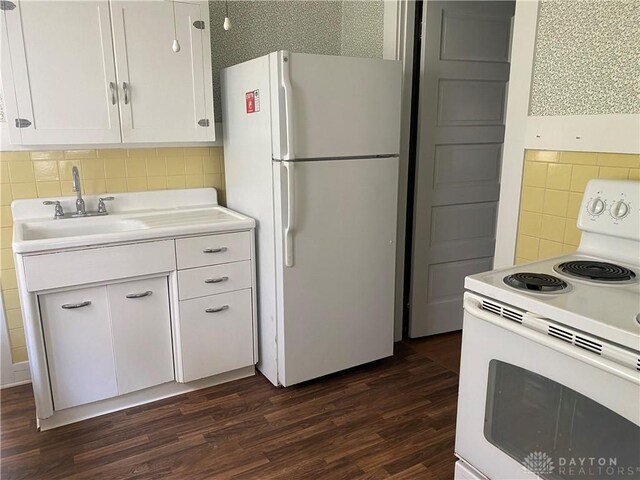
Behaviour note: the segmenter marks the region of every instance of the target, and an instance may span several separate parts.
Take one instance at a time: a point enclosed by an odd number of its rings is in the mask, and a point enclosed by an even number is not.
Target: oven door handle
[[[596,356],[572,345],[556,339],[529,327],[507,319],[481,308],[481,299],[468,292],[464,295],[464,308],[466,312],[479,319],[483,320],[510,331],[520,336],[542,345],[548,347],[595,367],[617,376],[640,386],[640,375],[630,370],[620,366],[614,362],[605,358]],[[523,322],[535,323],[535,317],[525,313],[523,318]]]

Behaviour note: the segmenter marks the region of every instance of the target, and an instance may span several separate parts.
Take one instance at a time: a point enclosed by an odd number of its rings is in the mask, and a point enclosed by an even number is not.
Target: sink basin
[[[142,229],[148,227],[142,222],[135,219],[120,219],[103,218],[92,221],[89,219],[68,219],[45,222],[26,222],[22,224],[22,236],[23,240],[40,240],[67,237],[115,233]]]

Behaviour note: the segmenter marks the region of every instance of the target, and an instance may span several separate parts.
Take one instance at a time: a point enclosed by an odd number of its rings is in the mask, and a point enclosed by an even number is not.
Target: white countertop
[[[203,189],[169,190],[147,192],[112,194],[116,199],[106,204],[110,215],[89,217],[53,219],[54,207],[41,204],[45,200],[60,200],[66,213],[75,211],[75,196],[56,199],[34,199],[13,201],[12,208],[14,218],[13,247],[14,253],[22,254],[54,251],[66,249],[198,234],[245,230],[255,228],[255,221],[251,218],[218,205],[216,191],[212,187]],[[88,210],[96,210],[99,195],[88,195],[84,197]]]

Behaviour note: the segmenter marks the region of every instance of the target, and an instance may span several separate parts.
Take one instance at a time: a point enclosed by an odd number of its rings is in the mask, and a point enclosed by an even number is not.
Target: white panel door
[[[107,287],[111,316],[118,389],[120,395],[174,380],[173,357],[169,308],[168,284],[166,277],[112,284]]]
[[[357,156],[398,155],[399,145],[402,68],[398,61],[278,52],[272,55],[279,59],[273,63],[272,90],[281,101],[279,137],[274,138],[274,159],[336,158]]]
[[[286,246],[277,250],[277,272],[282,304],[278,310],[279,381],[287,386],[391,355],[393,351],[395,258],[398,158],[362,159],[297,162],[274,162],[276,192],[281,192],[277,203],[282,212],[276,232],[276,244]]]
[[[96,401],[117,395],[116,373],[106,287],[94,287],[64,292],[40,295],[39,300],[45,339],[45,344],[55,411]]]
[[[5,96],[15,95],[15,111],[7,112],[12,144],[67,144],[112,143],[121,141],[118,111],[115,73],[108,1],[25,1],[16,2],[18,8],[2,11],[9,49],[3,49],[2,71]],[[20,117],[31,124],[17,129],[16,121]]]
[[[204,61],[210,54],[210,41],[207,3],[197,2],[140,1],[110,1],[111,7],[116,63],[120,93],[120,104],[122,120],[122,137],[124,142],[152,142],[211,141],[215,140],[211,82],[210,61]],[[172,7],[175,7],[176,31],[182,49],[177,53],[173,51],[174,28]],[[195,28],[195,21],[203,21],[204,29]]]
[[[463,314],[462,301],[464,276],[491,269],[495,238],[495,230],[504,124],[506,89],[509,76],[509,56],[511,25],[515,2],[508,1],[498,2],[475,1],[439,2],[425,2],[420,88],[419,136],[417,149],[412,271],[409,335],[415,337],[462,329]]]

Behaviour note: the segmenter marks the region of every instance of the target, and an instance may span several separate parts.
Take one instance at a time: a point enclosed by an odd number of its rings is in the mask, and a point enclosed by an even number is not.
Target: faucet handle
[[[44,206],[45,205],[54,205],[55,207],[55,212],[54,219],[57,219],[63,217],[65,215],[62,207],[60,201],[43,201]]]
[[[99,198],[98,209],[98,213],[101,213],[108,214],[105,203],[103,203],[107,201],[111,201],[115,199],[115,197],[111,196],[107,196],[109,197],[103,197]]]

